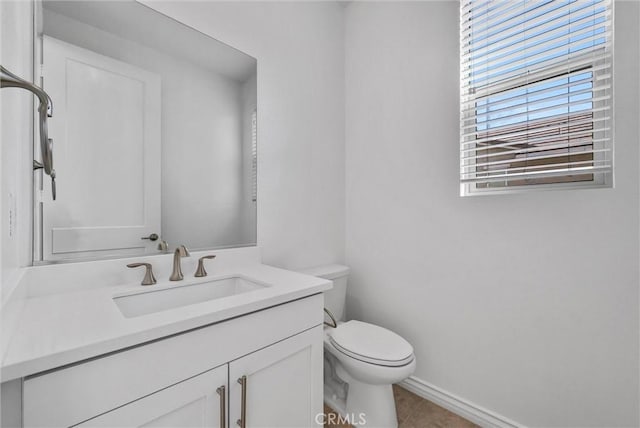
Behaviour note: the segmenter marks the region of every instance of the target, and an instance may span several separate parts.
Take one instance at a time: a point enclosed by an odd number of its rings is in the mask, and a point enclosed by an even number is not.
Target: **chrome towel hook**
[[[55,201],[56,197],[56,186],[55,182],[56,174],[53,165],[53,140],[48,138],[47,118],[52,117],[53,111],[53,102],[47,93],[41,88],[28,81],[21,78],[12,73],[0,64],[0,88],[10,87],[26,89],[36,95],[41,103],[38,108],[39,116],[40,146],[42,157],[42,163],[35,160],[33,162],[33,169],[43,169],[45,173],[51,177],[52,183],[52,196]]]

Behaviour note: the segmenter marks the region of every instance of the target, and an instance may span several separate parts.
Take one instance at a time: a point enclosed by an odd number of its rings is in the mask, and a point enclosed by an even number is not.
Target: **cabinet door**
[[[225,427],[226,411],[226,388],[228,371],[227,364],[169,387],[96,417],[78,425],[82,427],[180,427]],[[225,388],[219,390],[221,386]]]
[[[322,412],[322,371],[323,333],[322,326],[318,326],[234,361],[229,364],[230,413],[230,426],[244,426],[237,421],[241,419],[243,404],[245,407],[245,427],[305,427],[318,426],[323,419],[317,415]],[[242,400],[242,385],[237,381],[245,375],[246,401]]]

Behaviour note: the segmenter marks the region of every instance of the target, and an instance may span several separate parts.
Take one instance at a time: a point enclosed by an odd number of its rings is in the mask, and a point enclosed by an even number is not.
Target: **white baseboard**
[[[398,384],[402,387],[417,395],[434,403],[482,427],[491,428],[521,428],[525,426],[505,417],[443,390],[418,378],[412,376]]]

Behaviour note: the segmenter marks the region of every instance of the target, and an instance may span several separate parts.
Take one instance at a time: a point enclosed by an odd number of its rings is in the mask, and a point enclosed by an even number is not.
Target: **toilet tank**
[[[335,317],[337,321],[343,321],[345,316],[345,305],[347,281],[350,269],[346,266],[336,264],[332,264],[306,269],[300,272],[305,274],[323,278],[333,281],[333,288],[324,292],[325,301],[324,305]]]

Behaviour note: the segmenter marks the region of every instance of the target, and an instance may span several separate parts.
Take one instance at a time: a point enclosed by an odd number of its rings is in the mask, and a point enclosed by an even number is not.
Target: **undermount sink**
[[[166,288],[113,297],[114,301],[124,316],[130,318],[212,300],[232,296],[265,288],[266,286],[241,277],[235,276],[195,284],[171,286]]]

